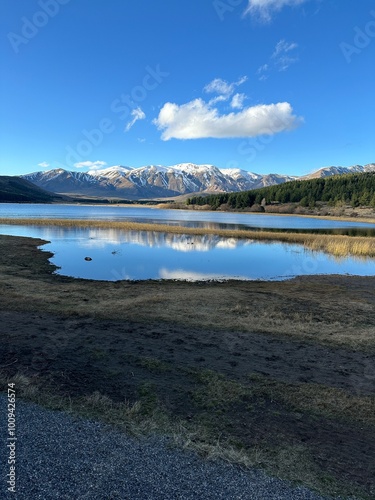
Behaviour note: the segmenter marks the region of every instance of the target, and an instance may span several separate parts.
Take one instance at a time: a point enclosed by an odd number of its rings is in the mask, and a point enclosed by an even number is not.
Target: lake
[[[320,274],[336,274],[375,275],[374,259],[342,258],[338,259],[321,252],[314,252],[306,249],[301,245],[228,238],[212,235],[201,236],[164,233],[149,231],[128,231],[112,229],[50,227],[46,226],[16,226],[0,225],[0,234],[6,234],[41,238],[51,242],[40,247],[55,254],[50,261],[59,267],[56,273],[79,278],[114,281],[121,280],[170,279],[205,280],[241,279],[246,280],[271,280],[286,279],[297,275]],[[90,262],[84,259],[90,257]]]
[[[306,230],[325,233],[330,232],[337,234],[344,234],[359,235],[363,233],[375,236],[375,224],[355,222],[335,221],[309,217],[266,215],[262,214],[216,212],[181,210],[164,210],[147,207],[86,205],[10,204],[0,204],[0,217],[25,218],[47,218],[78,219],[128,221],[177,225],[182,225],[187,227],[226,228],[236,229],[267,230],[271,229],[301,231]]]

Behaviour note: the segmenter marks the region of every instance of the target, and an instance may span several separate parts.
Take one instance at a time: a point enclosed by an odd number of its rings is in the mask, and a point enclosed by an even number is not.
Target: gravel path
[[[256,470],[244,472],[240,468],[225,464],[204,461],[193,453],[169,449],[167,438],[133,439],[102,424],[72,417],[63,413],[44,409],[36,405],[17,401],[16,408],[17,429],[16,454],[16,493],[7,493],[6,473],[9,473],[7,439],[7,400],[2,393],[0,399],[1,418],[0,422],[1,438],[1,476],[0,499],[35,500],[63,499],[70,500],[81,499],[170,500],[204,499],[227,500],[237,499],[298,500],[318,500],[324,498],[302,487],[294,487],[287,482],[268,477],[263,472]]]

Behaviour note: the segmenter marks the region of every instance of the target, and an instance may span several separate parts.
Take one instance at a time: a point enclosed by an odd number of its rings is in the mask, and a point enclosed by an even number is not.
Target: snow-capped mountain
[[[119,177],[124,176],[130,172],[133,168],[134,167],[120,166],[113,166],[104,169],[92,170],[88,171],[87,173],[95,177],[106,177],[110,179]]]
[[[246,181],[240,183],[234,178],[212,165],[198,165],[186,163],[167,167],[159,165],[150,165],[138,168],[117,166],[99,170],[93,170],[86,173],[72,172],[59,169],[29,174],[22,177],[37,185],[55,192],[73,195],[120,197],[132,199],[143,198],[168,197],[197,192],[211,192],[236,191],[253,188],[254,180],[249,176]]]
[[[152,165],[136,168],[125,166],[115,166],[98,170],[92,170],[86,173],[69,171],[60,168],[48,171],[31,173],[22,177],[42,188],[59,194],[136,199],[171,197],[192,193],[202,193],[233,192],[254,189],[299,179],[301,180],[340,174],[360,172],[375,172],[375,164],[370,164],[363,166],[357,165],[350,167],[326,167],[306,176],[300,177],[276,174],[263,175],[239,169],[220,169],[213,165],[199,165],[188,163],[183,163],[171,166]]]
[[[304,176],[303,179],[320,178],[335,175],[340,175],[354,173],[375,172],[375,164],[371,163],[364,166],[359,165],[355,165],[350,167],[337,167],[333,166],[327,167],[322,168],[315,172],[307,176]]]
[[[113,191],[113,196],[116,196],[115,189],[111,184],[110,179],[104,176],[94,176],[88,172],[82,172],[68,171],[60,168],[43,172],[37,172],[27,175],[21,176],[39,187],[55,193],[77,194],[81,194],[89,196],[108,196],[110,191]]]

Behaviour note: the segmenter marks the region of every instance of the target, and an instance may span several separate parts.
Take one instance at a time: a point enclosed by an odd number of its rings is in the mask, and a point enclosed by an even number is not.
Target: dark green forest
[[[344,204],[351,205],[352,207],[365,206],[375,207],[375,173],[362,173],[358,174],[348,174],[308,180],[294,181],[249,191],[216,194],[203,197],[195,196],[187,200],[187,205],[210,205],[214,210],[226,203],[230,209],[242,209],[258,205],[281,203],[295,203],[305,207],[315,207],[317,203],[321,202],[330,206],[336,206]]]

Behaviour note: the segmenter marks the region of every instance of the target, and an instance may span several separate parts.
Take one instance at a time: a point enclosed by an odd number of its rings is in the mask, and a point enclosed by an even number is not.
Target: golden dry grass
[[[345,215],[340,216],[336,215],[327,215],[305,214],[289,213],[265,212],[266,216],[267,215],[286,217],[291,216],[295,217],[308,218],[312,218],[322,220],[336,221],[353,222],[357,222],[355,223],[361,222],[371,224],[375,224],[375,217],[364,217],[358,216],[352,217]],[[254,213],[254,215],[264,215],[264,213]],[[374,209],[372,213],[375,213]]]

